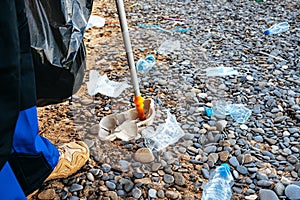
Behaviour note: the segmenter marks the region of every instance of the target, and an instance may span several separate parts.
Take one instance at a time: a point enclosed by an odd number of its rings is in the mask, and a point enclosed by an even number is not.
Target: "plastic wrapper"
[[[83,42],[83,37],[86,26],[92,10],[92,0],[54,0],[50,1],[38,0],[25,0],[26,9],[29,25],[32,53],[36,76],[36,86],[38,99],[53,99],[60,100],[68,97],[78,91],[82,83],[85,69],[85,57],[86,59],[85,48]]]

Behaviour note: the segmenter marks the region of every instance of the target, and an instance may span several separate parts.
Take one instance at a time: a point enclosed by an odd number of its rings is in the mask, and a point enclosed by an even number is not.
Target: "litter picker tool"
[[[138,118],[141,120],[145,120],[146,118],[144,111],[144,100],[140,92],[139,86],[136,69],[135,66],[133,54],[128,28],[126,17],[123,0],[116,0],[117,9],[122,32],[123,40],[125,47],[127,58],[128,64],[130,69],[131,79],[134,89],[134,94],[135,94],[134,98],[134,102],[136,106],[136,109],[138,113]]]

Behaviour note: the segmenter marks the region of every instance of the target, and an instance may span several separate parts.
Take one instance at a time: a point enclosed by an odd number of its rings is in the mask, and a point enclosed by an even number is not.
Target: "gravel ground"
[[[170,145],[162,151],[139,153],[145,146],[143,136],[128,142],[117,140],[112,142],[102,141],[98,139],[99,122],[103,117],[113,113],[120,113],[132,108],[133,88],[127,88],[117,99],[101,95],[89,96],[85,83],[70,102],[39,108],[39,123],[42,134],[56,144],[76,140],[83,140],[89,145],[91,152],[90,160],[79,172],[68,178],[46,182],[33,199],[201,199],[204,184],[208,181],[210,172],[222,163],[229,163],[234,180],[232,199],[266,200],[287,199],[300,199],[300,164],[299,160],[300,140],[300,98],[300,27],[300,1],[224,1],[177,1],[173,0],[149,1],[138,1],[128,0],[125,4],[135,60],[146,57],[150,53],[156,57],[156,65],[146,74],[138,73],[141,92],[144,97],[154,99],[158,111],[168,108],[176,118],[185,134],[177,143]],[[89,80],[89,70],[95,70],[108,76],[110,80],[130,82],[130,74],[114,1],[101,1],[95,0],[93,14],[106,18],[106,25],[101,28],[93,28],[86,31],[85,38],[87,53],[87,70],[85,82]],[[208,118],[202,110],[213,106],[213,100],[221,100],[235,104],[242,104],[253,112],[245,124],[237,123],[230,115],[222,119],[213,116]],[[239,71],[238,75],[218,77],[207,77],[204,70],[210,67],[231,67]],[[263,34],[264,30],[272,25],[286,20],[290,25],[290,30],[281,34],[267,36]],[[171,40],[168,54],[160,54],[158,49],[166,40]],[[172,44],[179,41],[181,47],[172,51]]]

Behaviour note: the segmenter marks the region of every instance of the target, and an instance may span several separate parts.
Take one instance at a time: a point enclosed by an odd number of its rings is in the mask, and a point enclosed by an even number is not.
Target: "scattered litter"
[[[279,34],[280,33],[285,32],[289,30],[289,26],[288,22],[280,22],[282,23],[275,24],[266,30],[264,32],[265,35]]]
[[[138,27],[141,28],[152,29],[156,29],[160,32],[167,32],[172,33],[177,32],[186,33],[192,30],[192,28],[183,28],[180,26],[175,26],[174,29],[169,30],[167,29],[161,28],[160,26],[156,25],[141,24],[137,24]]]
[[[139,59],[137,63],[136,62],[136,67],[138,71],[139,72],[143,74],[144,74],[152,69],[153,66],[155,65],[156,61],[155,57],[151,54],[150,54],[144,59]]]
[[[211,108],[205,108],[205,114],[207,117],[211,117],[213,114],[213,109]]]
[[[155,131],[153,127],[149,127],[145,128],[142,132],[142,136],[144,137],[145,144],[147,148],[158,151],[162,150],[168,146],[177,142],[180,138],[184,136],[184,133],[177,121],[175,116],[171,114],[169,110],[167,110],[167,118],[164,124],[160,124]]]
[[[236,122],[241,123],[245,123],[248,119],[250,116],[252,112],[251,110],[247,108],[242,104],[230,104],[227,109],[230,115]]]
[[[164,41],[158,49],[157,52],[160,54],[166,54],[171,53],[176,50],[180,50],[181,47],[180,42],[181,41],[175,40],[167,40],[165,41]]]
[[[211,111],[208,107],[205,111],[206,116],[210,117],[211,116],[215,116],[220,119],[223,119],[227,116],[225,115],[230,115],[236,122],[241,123],[246,123],[246,122],[252,113],[252,111],[244,106],[243,104],[227,104],[226,101],[222,100],[217,100],[219,101],[213,101],[212,104],[212,109]]]
[[[91,70],[89,74],[89,82],[87,82],[87,86],[88,92],[92,96],[97,94],[98,93],[111,97],[118,97],[126,88],[131,87],[125,82],[118,82],[110,81],[106,75],[101,76],[96,70]]]
[[[139,131],[141,131],[144,127],[152,124],[155,115],[154,102],[153,100],[144,100],[144,109],[146,117],[146,120],[140,121],[138,118],[138,114],[135,108],[129,110],[121,113],[117,113],[106,116],[102,118],[99,124],[100,129],[98,135],[101,140],[108,140],[112,141],[118,138],[124,141],[128,141],[133,139],[137,137]]]
[[[211,67],[206,69],[206,76],[210,77],[211,76],[224,76],[237,75],[239,74],[238,71],[233,69],[234,68],[228,67]]]
[[[90,17],[87,24],[86,29],[93,28],[91,27],[95,27],[99,28],[104,26],[105,24],[105,19],[99,16],[90,16]]]

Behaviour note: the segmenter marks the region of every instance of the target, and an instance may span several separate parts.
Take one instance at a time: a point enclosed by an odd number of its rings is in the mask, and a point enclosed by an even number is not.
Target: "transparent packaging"
[[[164,41],[158,49],[157,52],[160,54],[166,54],[171,53],[176,50],[180,50],[181,44],[180,46],[180,41],[176,40],[167,40],[165,41]]]
[[[238,71],[230,67],[211,67],[206,69],[206,76],[210,77],[213,76],[224,76],[237,75],[239,74]]]
[[[168,109],[167,112],[167,118],[164,124],[160,124],[157,128],[156,130],[152,127],[148,127],[142,131],[142,135],[144,138],[145,144],[147,148],[158,151],[162,150],[168,146],[177,142],[180,138],[184,136],[184,132],[181,128],[177,121],[175,116],[170,113]]]
[[[232,192],[231,188],[234,183],[234,181],[233,177],[230,172],[230,168],[228,164],[221,164],[223,165],[217,167],[214,172],[210,175],[210,179],[208,183],[206,183],[203,189],[202,197],[201,200],[230,200],[232,195]]]
[[[280,22],[282,23],[275,24],[266,30],[265,30],[264,34],[267,35],[277,34],[288,31],[289,29],[289,23],[287,22]]]
[[[232,118],[237,122],[240,123],[245,123],[248,119],[252,113],[252,111],[244,106],[243,104],[232,104],[228,106],[227,105],[227,110]]]
[[[139,59],[137,63],[136,64],[137,71],[143,74],[146,73],[152,69],[156,62],[156,61],[155,57],[151,54],[150,54],[144,59]]]
[[[110,81],[106,75],[101,76],[96,70],[91,70],[89,76],[89,81],[87,84],[88,93],[91,95],[95,95],[98,93],[100,93],[107,96],[114,97],[118,97],[125,89],[129,87],[129,85],[125,82],[118,82]]]

